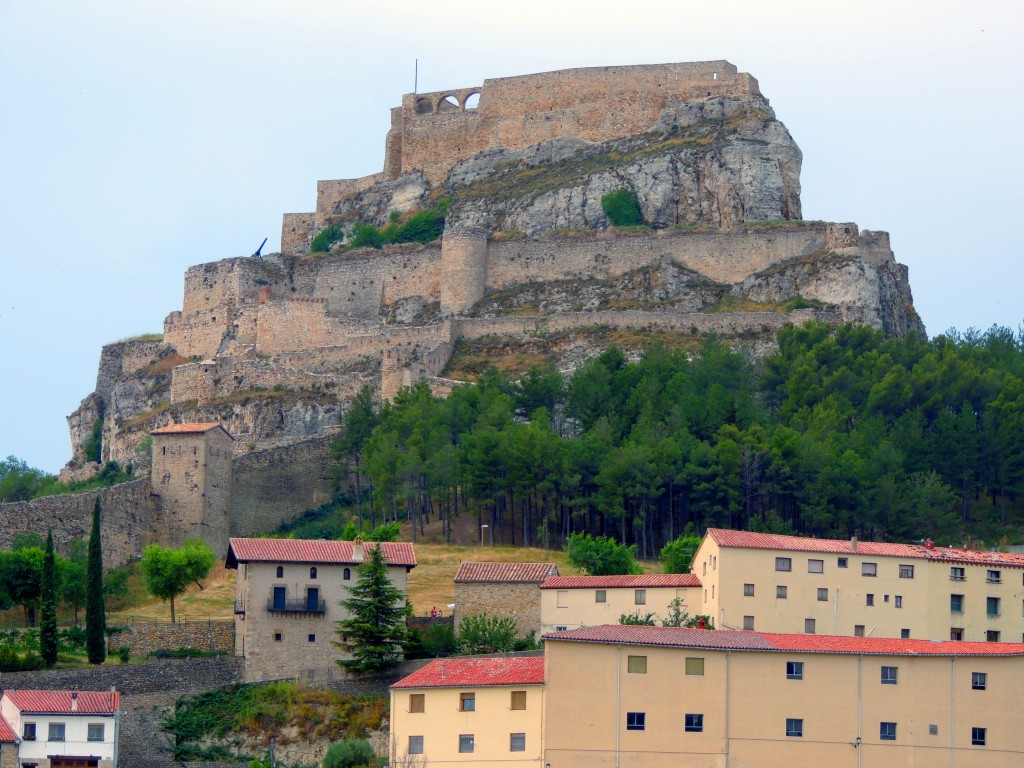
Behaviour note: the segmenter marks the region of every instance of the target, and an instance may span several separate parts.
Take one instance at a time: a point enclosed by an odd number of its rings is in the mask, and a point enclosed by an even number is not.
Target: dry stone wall
[[[132,656],[145,656],[161,649],[174,650],[185,648],[204,651],[217,651],[226,655],[234,655],[234,621],[181,621],[173,623],[141,622],[132,622],[124,631],[110,637],[108,652],[112,654],[119,648],[128,647]]]
[[[519,637],[525,637],[532,633],[539,637],[541,618],[541,593],[538,583],[457,583],[455,585],[455,615],[454,619],[456,626],[465,617],[486,612],[490,617],[509,617],[515,620]]]

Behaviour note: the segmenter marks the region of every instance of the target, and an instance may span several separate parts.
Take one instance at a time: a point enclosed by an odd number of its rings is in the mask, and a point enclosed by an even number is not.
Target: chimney
[[[363,544],[363,540],[361,536],[357,535],[353,542],[352,549],[352,560],[356,563],[362,563],[364,559]]]
[[[701,617],[698,620],[697,628],[701,630],[705,630],[706,628],[706,622],[705,618]]]
[[[856,535],[851,538],[851,552],[856,553],[857,551],[858,539]]]
[[[440,675],[443,680],[445,677],[445,664],[442,660],[440,667]]]
[[[78,691],[73,691],[71,695],[71,712],[78,712]]]
[[[924,545],[925,549],[931,551],[935,549],[934,541],[929,538],[925,540]]]

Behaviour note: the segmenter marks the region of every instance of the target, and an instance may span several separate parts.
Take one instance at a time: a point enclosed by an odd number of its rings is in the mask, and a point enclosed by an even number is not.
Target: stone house
[[[18,751],[20,740],[16,733],[7,722],[0,716],[0,768],[18,768]]]
[[[437,659],[394,684],[391,689],[391,720],[390,765],[397,766],[461,763],[508,766],[512,768],[539,768],[543,763],[542,729],[544,685],[544,657],[506,657],[502,658],[459,658]]]
[[[0,714],[10,729],[20,740],[16,765],[22,768],[117,768],[119,728],[119,693],[114,689],[106,691],[6,690],[0,700]],[[5,761],[6,742],[0,752]],[[3,768],[7,768],[8,762],[0,762]]]
[[[462,562],[458,567],[455,578],[455,606],[454,617],[456,628],[463,617],[481,613],[494,617],[510,617],[516,620],[518,635],[524,637],[541,631],[541,595],[539,589],[542,582],[549,577],[558,575],[557,567],[552,563]]]
[[[235,654],[244,657],[245,680],[256,681],[285,678],[330,679],[342,672],[336,662],[343,654],[332,644],[336,639],[336,622],[349,616],[338,602],[347,598],[350,588],[356,584],[358,567],[363,563],[366,552],[379,546],[387,563],[389,579],[402,593],[406,592],[408,572],[417,565],[413,545],[409,543],[280,539],[231,538],[225,567],[238,570],[235,606]]]

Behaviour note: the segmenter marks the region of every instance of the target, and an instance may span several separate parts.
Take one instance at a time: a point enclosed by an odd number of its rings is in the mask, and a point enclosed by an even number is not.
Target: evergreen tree
[[[349,613],[349,618],[336,622],[339,640],[334,643],[337,647],[352,655],[352,659],[338,660],[338,664],[360,672],[379,672],[390,668],[402,658],[402,646],[406,633],[405,621],[406,613],[404,595],[390,581],[381,545],[367,549],[366,561],[359,567],[357,583],[351,589],[349,598],[338,603]]]
[[[210,547],[199,539],[187,539],[179,549],[165,549],[157,544],[150,544],[144,550],[141,564],[144,583],[151,594],[164,600],[170,600],[171,623],[176,622],[175,607],[175,598],[185,592],[190,584],[194,582],[202,589],[201,579],[206,578],[216,561],[216,555]]]
[[[100,526],[101,507],[98,495],[94,505],[92,526],[88,548],[86,616],[86,644],[89,662],[93,664],[102,664],[106,657],[105,638],[106,630],[103,588],[103,571]]]
[[[47,536],[40,587],[41,608],[40,629],[40,647],[41,655],[47,667],[53,666],[57,662],[58,644],[58,635],[56,609],[57,605],[57,578],[52,529],[50,529]]]

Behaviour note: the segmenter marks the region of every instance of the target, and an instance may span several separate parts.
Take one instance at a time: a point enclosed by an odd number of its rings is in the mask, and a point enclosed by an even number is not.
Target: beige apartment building
[[[539,768],[543,765],[544,657],[510,657],[506,658],[452,658],[435,660],[396,683],[391,689],[391,718],[390,765],[408,768],[417,765],[441,766],[451,764],[501,765],[510,768]]]
[[[245,680],[254,681],[293,677],[312,679],[332,678],[339,670],[336,662],[343,654],[333,643],[336,639],[335,623],[349,615],[340,605],[358,578],[357,570],[369,550],[380,546],[387,564],[389,577],[396,588],[405,593],[409,571],[417,565],[412,543],[312,540],[231,538],[225,567],[238,569],[235,606],[235,653],[245,658]]]
[[[583,766],[590,768],[722,768],[824,766],[831,768],[886,768],[917,765],[932,768],[1011,768],[1024,762],[1024,729],[1020,729],[1018,705],[1024,686],[1024,644],[947,642],[899,639],[770,634],[754,632],[609,625],[550,634],[545,638],[544,747],[543,764],[552,768]]]
[[[936,547],[929,542],[919,545],[818,539],[709,528],[695,555],[691,570],[701,580],[702,613],[710,614],[719,628],[794,633],[942,640],[1017,642],[1024,640],[1024,555]]]
[[[680,598],[683,610],[693,615],[702,612],[701,580],[693,574],[644,574],[639,575],[585,576],[554,577],[546,579],[541,585],[541,626],[544,633],[619,622],[621,615],[639,613],[643,614],[654,613],[659,620],[666,619],[671,601]]]

